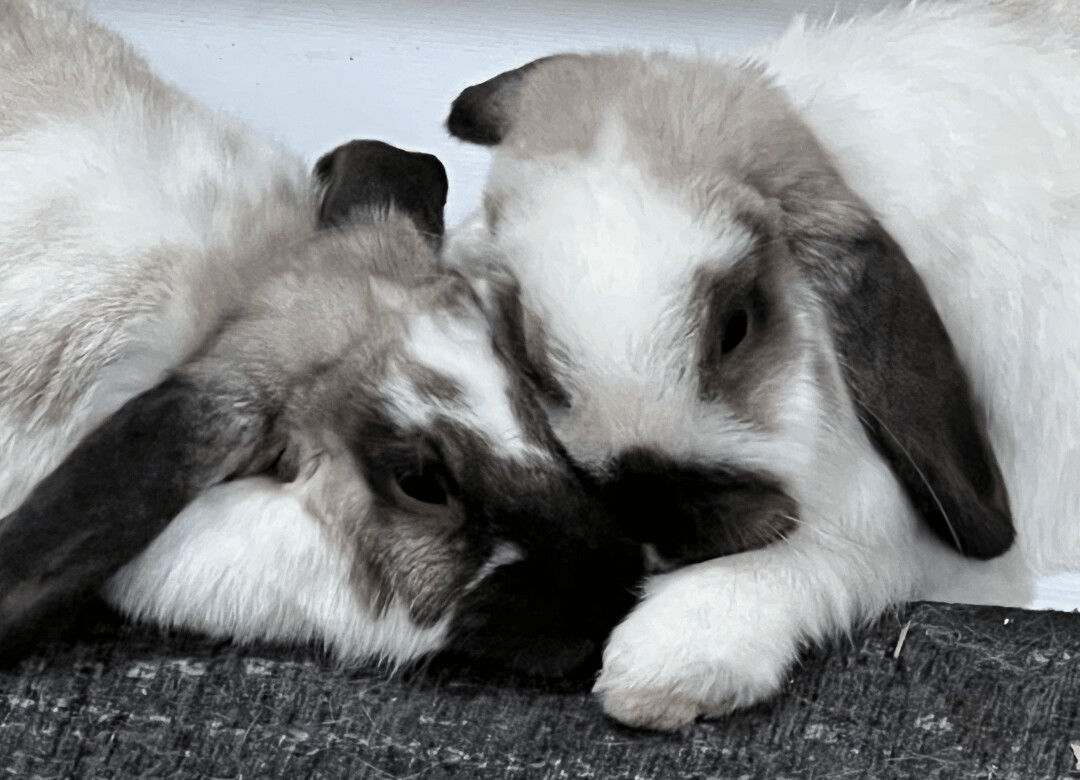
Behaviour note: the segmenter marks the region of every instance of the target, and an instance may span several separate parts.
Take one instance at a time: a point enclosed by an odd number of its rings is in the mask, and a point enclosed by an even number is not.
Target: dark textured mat
[[[314,652],[261,647],[241,649],[191,636],[163,636],[156,631],[104,621],[80,644],[59,646],[0,675],[0,769],[13,777],[108,777],[634,778],[1047,778],[1080,777],[1070,743],[1080,741],[1080,615],[920,604],[887,619],[840,648],[814,653],[796,670],[783,696],[770,704],[675,735],[644,734],[623,729],[604,719],[581,683],[540,684],[515,678],[495,678],[444,665],[392,678],[376,670],[342,671]],[[898,657],[893,657],[903,626],[911,621]]]

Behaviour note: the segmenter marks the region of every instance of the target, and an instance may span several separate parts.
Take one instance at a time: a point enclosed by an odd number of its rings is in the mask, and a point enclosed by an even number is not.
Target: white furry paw
[[[797,650],[796,633],[780,614],[760,614],[757,620],[748,610],[695,609],[693,603],[672,601],[663,593],[652,593],[613,633],[604,652],[603,669],[594,688],[607,715],[631,727],[671,731],[688,725],[700,717],[719,717],[776,695]]]
[[[604,690],[597,688],[603,710],[608,716],[625,725],[637,728],[665,731],[673,731],[688,725],[703,715],[721,716],[723,712],[709,713],[705,711],[705,703],[674,690],[622,688],[616,685]]]
[[[779,689],[788,664],[761,659],[751,667],[716,658],[710,658],[707,662],[683,664],[664,664],[658,669],[606,661],[602,672],[594,688],[605,713],[622,724],[638,728],[670,731],[687,726],[699,718],[720,717],[773,696]]]

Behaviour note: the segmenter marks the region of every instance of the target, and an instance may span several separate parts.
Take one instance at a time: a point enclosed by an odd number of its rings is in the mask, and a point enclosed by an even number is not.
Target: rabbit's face
[[[798,508],[788,490],[819,453],[820,424],[835,415],[839,384],[825,350],[820,306],[770,227],[772,216],[763,200],[744,194],[746,213],[732,215],[718,192],[713,203],[695,204],[693,196],[641,169],[626,127],[612,121],[585,153],[526,158],[499,154],[487,194],[487,218],[480,256],[504,262],[514,282],[488,281],[487,289],[504,318],[497,326],[518,332],[520,351],[543,391],[552,426],[572,457],[600,478],[628,528],[655,546],[661,567],[750,548],[783,536],[798,522]]]
[[[450,244],[449,261],[480,281],[495,326],[513,337],[514,353],[543,396],[555,432],[571,454],[603,482],[605,496],[635,536],[655,546],[661,568],[759,546],[795,531],[807,502],[855,490],[853,444],[868,434],[905,486],[916,508],[947,541],[974,555],[995,555],[1012,540],[1005,491],[954,352],[921,282],[900,250],[845,182],[778,90],[757,70],[629,54],[549,57],[471,88],[458,97],[447,124],[455,136],[496,147],[481,214]]]
[[[519,367],[503,354],[471,289],[458,274],[438,271],[431,247],[412,244],[411,257],[427,251],[432,261],[426,274],[372,277],[362,319],[334,316],[340,345],[335,357],[320,358],[297,373],[306,383],[289,410],[296,420],[290,446],[276,467],[305,482],[306,508],[336,535],[352,556],[353,585],[362,602],[377,616],[401,607],[418,630],[436,629],[448,647],[534,671],[563,672],[594,655],[607,631],[632,602],[630,590],[641,570],[637,549],[619,539],[608,512],[567,459]],[[358,249],[358,233],[382,228],[371,224],[326,239],[337,251]],[[382,251],[403,240],[401,230],[374,243]],[[308,321],[327,299],[322,294],[308,311]]]

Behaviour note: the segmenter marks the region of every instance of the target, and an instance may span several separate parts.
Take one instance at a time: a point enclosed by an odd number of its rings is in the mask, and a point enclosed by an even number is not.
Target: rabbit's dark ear
[[[270,404],[257,393],[237,393],[234,388],[216,388],[179,375],[131,400],[81,442],[71,454],[34,489],[18,509],[0,521],[0,657],[13,658],[44,634],[49,634],[120,567],[139,554],[178,513],[204,489],[230,477],[267,468],[282,450]]]
[[[1009,548],[1015,536],[1006,486],[983,425],[983,418],[951,341],[923,283],[898,244],[876,220],[868,219],[859,235],[828,239],[821,254],[829,259],[817,266],[824,297],[831,302],[834,341],[841,369],[865,428],[904,486],[915,509],[943,540],[967,556],[984,559],[1000,555]]]
[[[367,210],[376,210],[390,206],[409,215],[419,231],[437,243],[444,232],[444,209],[448,192],[448,182],[444,166],[435,155],[406,151],[378,141],[355,140],[338,147],[322,156],[315,165],[314,175],[325,188],[319,212],[320,227],[340,226],[360,217]]]
[[[456,138],[473,143],[490,146],[499,144],[510,127],[519,91],[528,73],[539,64],[555,58],[545,57],[528,63],[520,67],[500,74],[484,82],[465,88],[453,102],[446,123],[447,130]]]

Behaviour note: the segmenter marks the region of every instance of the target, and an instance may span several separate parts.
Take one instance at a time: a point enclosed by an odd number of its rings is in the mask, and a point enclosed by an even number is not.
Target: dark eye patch
[[[706,379],[725,357],[741,346],[748,336],[762,329],[768,316],[768,302],[758,277],[759,265],[756,256],[751,255],[738,263],[728,271],[711,275],[701,281],[697,295],[704,310],[701,332],[701,364]]]
[[[367,414],[354,421],[348,436],[353,443],[352,453],[372,490],[385,502],[398,505],[413,502],[430,506],[445,505],[456,491],[456,483],[442,452],[435,441],[424,431],[408,426],[398,426],[384,410],[369,409]]]
[[[756,418],[753,399],[777,369],[785,365],[791,355],[790,324],[781,287],[781,261],[762,250],[751,253],[726,271],[703,274],[697,286],[694,305],[700,318],[697,368],[700,398],[709,401],[724,401],[749,418]]]

